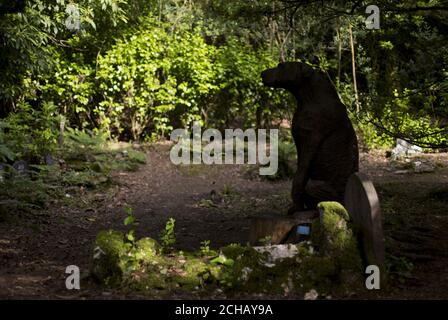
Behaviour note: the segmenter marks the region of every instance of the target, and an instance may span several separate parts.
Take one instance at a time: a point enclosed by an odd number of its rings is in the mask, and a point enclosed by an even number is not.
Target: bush
[[[1,133],[2,147],[0,148],[4,158],[11,160],[14,158],[25,159],[34,163],[40,163],[46,154],[51,154],[56,150],[59,133],[57,119],[57,111],[55,106],[51,103],[45,103],[39,108],[33,108],[29,103],[21,103],[16,113],[11,113],[2,123]]]
[[[289,117],[289,111],[295,108],[295,103],[290,95],[283,91],[265,87],[262,83],[261,75],[262,71],[277,64],[274,58],[265,48],[255,49],[251,46],[231,37],[223,46],[219,48],[217,63],[220,70],[218,80],[220,89],[210,100],[210,105],[207,111],[207,119],[209,124],[222,128],[237,127],[241,128],[254,127],[271,127],[271,121],[275,119],[284,119]]]
[[[54,71],[46,75],[40,77],[42,96],[42,101],[50,101],[58,107],[60,113],[64,115],[72,126],[76,125],[81,128],[95,125],[95,123],[91,123],[91,107],[95,93],[94,70],[88,63],[85,63],[83,55],[78,53],[70,55],[64,55],[59,52],[55,52],[52,59],[54,62]]]
[[[204,97],[217,88],[214,83],[216,72],[212,61],[215,51],[213,47],[207,45],[197,32],[179,31],[169,34],[166,25],[159,24],[149,21],[146,25],[131,36],[119,42],[105,55],[99,58],[97,78],[102,99],[95,111],[100,116],[102,126],[110,129],[115,136],[127,136],[135,140],[150,136],[150,132],[157,136],[165,136],[175,126],[183,126],[190,123],[194,119],[200,119],[201,103]]]
[[[366,150],[370,150],[380,148],[392,148],[394,144],[394,140],[391,136],[381,132],[374,124],[364,119],[358,119],[353,122],[356,133],[358,137],[358,142],[362,149]]]
[[[168,31],[168,26],[148,20],[144,28],[140,29],[132,35],[120,41],[99,60],[97,78],[101,100],[94,111],[100,118],[101,125],[111,131],[114,136],[132,139],[166,137],[173,128],[180,128],[188,126],[195,120],[204,120],[206,125],[220,128],[265,126],[270,128],[273,118],[288,118],[291,99],[284,92],[264,87],[260,75],[263,70],[277,63],[264,49],[255,50],[250,46],[232,38],[219,48],[206,44],[198,30],[192,31]]]

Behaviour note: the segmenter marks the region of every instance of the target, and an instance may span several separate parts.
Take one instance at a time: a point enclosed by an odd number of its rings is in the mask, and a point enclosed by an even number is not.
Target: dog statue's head
[[[308,83],[311,77],[316,71],[311,67],[304,63],[300,62],[282,62],[277,67],[263,71],[261,74],[262,79],[265,86],[276,88],[292,89],[303,86],[304,84]]]

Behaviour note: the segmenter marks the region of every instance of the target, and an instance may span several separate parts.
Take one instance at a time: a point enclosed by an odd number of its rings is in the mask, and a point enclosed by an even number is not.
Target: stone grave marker
[[[347,184],[345,194],[345,207],[350,215],[360,246],[361,252],[367,265],[378,265],[381,269],[384,265],[385,254],[384,241],[380,205],[377,193],[373,184],[363,174],[357,173],[351,176]],[[260,244],[260,240],[269,237],[272,245],[287,243],[295,239],[290,237],[296,226],[306,224],[311,224],[313,220],[319,217],[319,211],[306,211],[299,212],[292,216],[269,215],[253,218],[250,229],[249,242],[252,246]]]
[[[423,149],[420,147],[412,144],[406,141],[401,139],[397,139],[396,146],[392,151],[391,154],[392,159],[397,160],[397,159],[415,155],[423,153]]]
[[[47,166],[51,166],[55,164],[54,158],[53,158],[52,154],[46,154],[44,158],[44,161]]]
[[[384,244],[384,240],[380,207],[380,203],[373,183],[360,173],[355,173],[349,179],[346,187],[345,196],[345,206],[352,220],[360,242],[363,256],[367,265],[376,265],[380,267],[384,266],[385,253]]]
[[[29,171],[29,167],[28,162],[23,160],[19,160],[19,161],[14,162],[13,167],[15,170],[14,176],[19,177],[28,177],[30,173]]]

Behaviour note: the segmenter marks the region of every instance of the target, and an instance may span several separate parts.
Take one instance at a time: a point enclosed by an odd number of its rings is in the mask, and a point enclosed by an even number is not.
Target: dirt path
[[[66,206],[66,202],[54,202],[48,211],[35,218],[19,223],[0,224],[0,299],[47,298],[81,299],[86,298],[142,298],[136,294],[125,295],[100,287],[89,280],[81,281],[82,289],[76,292],[65,290],[65,268],[69,265],[76,265],[87,275],[92,244],[98,231],[111,228],[125,230],[123,208],[125,204],[132,207],[138,222],[137,235],[158,238],[167,220],[172,217],[176,219],[177,248],[189,250],[198,249],[202,240],[210,240],[213,248],[235,242],[246,243],[248,234],[250,218],[260,213],[282,213],[288,204],[290,181],[272,182],[256,179],[249,179],[240,166],[202,166],[174,167],[169,161],[166,147],[148,152],[148,164],[133,173],[116,172],[113,178],[118,184],[109,190],[88,192],[73,199],[75,205]],[[425,201],[428,191],[437,186],[448,186],[448,167],[438,168],[436,173],[420,175],[413,174],[398,175],[391,171],[384,158],[376,156],[363,156],[362,170],[369,175],[378,187],[385,217],[385,230],[387,243],[393,255],[406,254],[415,266],[411,276],[407,276],[403,284],[398,283],[384,292],[366,297],[397,298],[448,298],[448,220],[447,203]],[[399,209],[401,205],[412,209],[408,220]],[[447,163],[448,155],[442,155],[431,161]]]

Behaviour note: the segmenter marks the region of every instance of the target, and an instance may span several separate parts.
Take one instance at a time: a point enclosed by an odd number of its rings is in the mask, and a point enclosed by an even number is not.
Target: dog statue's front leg
[[[309,174],[314,156],[316,155],[318,147],[320,142],[320,139],[315,133],[313,138],[313,132],[307,130],[301,134],[304,136],[299,140],[300,142],[298,156],[299,156],[298,161],[297,171],[294,177],[292,187],[291,198],[292,196],[293,205],[289,208],[288,213],[290,216],[296,212],[305,210],[305,188],[307,183],[309,179]]]
[[[300,185],[302,184],[300,180],[302,179],[297,172],[293,179],[291,197],[293,202],[289,209],[288,210],[288,215],[292,215],[297,212],[305,210],[304,199],[302,191],[300,189]]]

